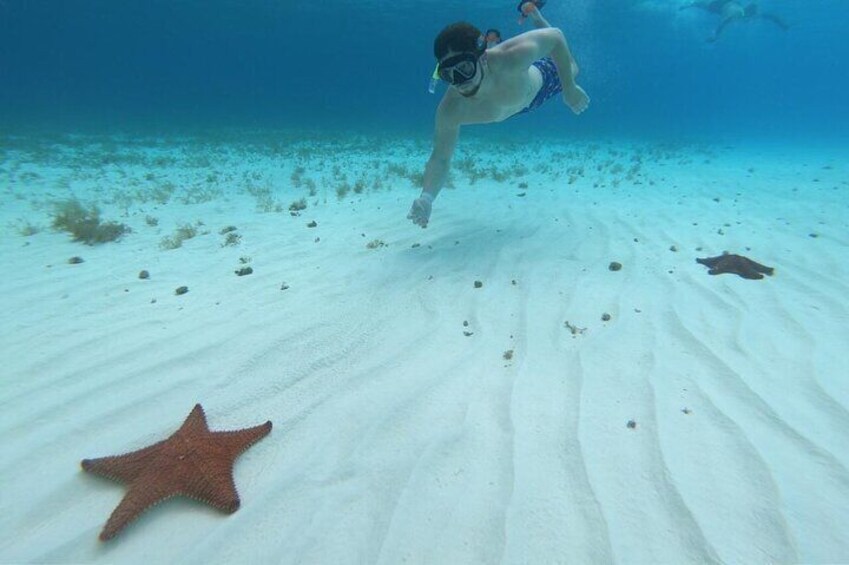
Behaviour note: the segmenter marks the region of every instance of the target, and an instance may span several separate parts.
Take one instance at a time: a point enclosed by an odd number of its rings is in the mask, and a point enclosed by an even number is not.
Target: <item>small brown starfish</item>
[[[255,427],[225,432],[213,432],[209,430],[202,406],[197,404],[181,427],[167,439],[136,451],[121,455],[94,459],[84,459],[81,463],[83,470],[128,484],[128,491],[111,515],[99,537],[103,541],[111,539],[129,523],[150,507],[173,496],[181,495],[197,499],[228,513],[233,513],[240,507],[240,501],[233,478],[233,464],[239,455],[270,432],[272,427],[271,420]]]
[[[762,279],[764,274],[772,276],[775,269],[765,266],[743,256],[724,252],[723,255],[706,258],[697,258],[696,261],[708,267],[710,275],[716,275],[726,273],[736,274],[747,279]]]

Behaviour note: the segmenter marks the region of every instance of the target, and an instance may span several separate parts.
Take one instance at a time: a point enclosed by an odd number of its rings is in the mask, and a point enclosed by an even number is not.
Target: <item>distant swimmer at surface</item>
[[[576,114],[584,113],[590,101],[586,93],[575,81],[578,69],[563,33],[560,29],[549,26],[539,11],[544,0],[524,1],[518,7],[520,22],[529,17],[537,28],[508,39],[487,48],[486,36],[474,26],[465,22],[454,23],[444,28],[434,40],[434,55],[438,62],[437,76],[449,85],[436,111],[432,153],[425,167],[422,194],[413,203],[407,217],[415,224],[424,228],[428,225],[434,200],[447,180],[450,163],[455,150],[461,126],[501,122],[510,117],[535,110],[549,99],[559,94],[566,105]]]
[[[756,1],[752,1],[745,5],[736,0],[699,0],[680,6],[679,11],[691,8],[698,8],[721,17],[720,22],[712,36],[707,38],[708,43],[718,41],[720,35],[729,24],[736,21],[751,20],[758,18],[772,22],[785,31],[790,28],[783,19],[773,14],[761,12]]]
[[[494,47],[499,44],[503,41],[500,31],[493,28],[491,28],[486,31],[485,37],[487,49]]]

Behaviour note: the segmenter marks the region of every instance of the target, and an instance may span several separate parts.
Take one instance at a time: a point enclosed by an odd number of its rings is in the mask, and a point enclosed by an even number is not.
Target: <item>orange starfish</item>
[[[697,258],[695,261],[708,267],[710,275],[716,275],[726,273],[736,274],[744,278],[755,280],[763,279],[763,274],[772,276],[774,272],[773,268],[758,263],[744,256],[728,253],[726,250],[722,255],[714,257],[702,258]]]
[[[99,537],[103,541],[111,539],[129,523],[150,507],[173,496],[182,495],[202,501],[227,513],[233,513],[240,507],[240,501],[233,478],[233,464],[239,455],[270,432],[272,427],[271,420],[255,427],[232,431],[214,432],[209,430],[202,406],[197,404],[178,431],[165,440],[131,453],[95,459],[84,459],[81,464],[84,470],[128,484],[127,492],[110,517]]]

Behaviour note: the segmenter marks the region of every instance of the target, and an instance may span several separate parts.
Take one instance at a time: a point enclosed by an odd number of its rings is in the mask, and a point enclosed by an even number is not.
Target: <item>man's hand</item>
[[[411,220],[417,225],[426,228],[428,223],[432,208],[433,197],[425,192],[421,197],[417,198],[413,203],[409,212],[407,218]]]
[[[562,95],[565,104],[570,107],[575,114],[580,114],[586,110],[590,102],[590,98],[582,88],[576,84],[563,90]]]

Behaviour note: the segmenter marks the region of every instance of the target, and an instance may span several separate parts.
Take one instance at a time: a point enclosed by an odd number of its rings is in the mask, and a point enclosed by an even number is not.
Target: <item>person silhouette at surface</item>
[[[773,14],[761,12],[756,1],[752,1],[745,5],[736,0],[698,0],[681,6],[679,10],[694,8],[701,9],[713,14],[719,15],[721,19],[712,36],[707,37],[707,42],[714,42],[718,40],[721,34],[728,25],[736,21],[752,20],[758,18],[769,21],[786,31],[789,27],[781,18]]]

